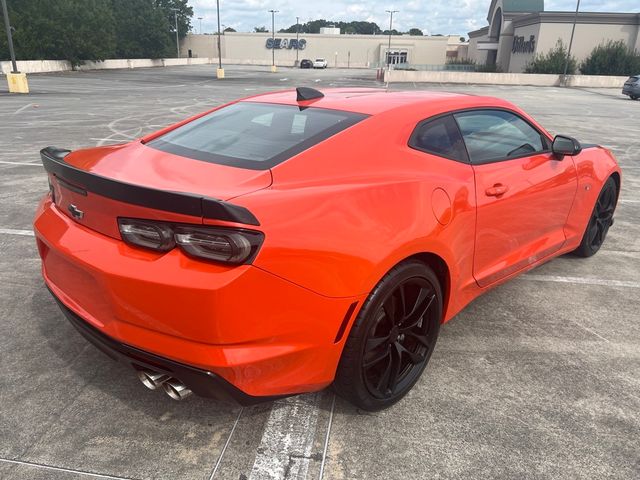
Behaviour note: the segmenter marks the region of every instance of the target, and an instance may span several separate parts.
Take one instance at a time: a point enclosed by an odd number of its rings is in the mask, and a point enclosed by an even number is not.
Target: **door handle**
[[[499,197],[506,193],[508,191],[508,187],[499,183],[498,183],[493,186],[494,187],[487,188],[485,192],[487,196],[492,196]]]

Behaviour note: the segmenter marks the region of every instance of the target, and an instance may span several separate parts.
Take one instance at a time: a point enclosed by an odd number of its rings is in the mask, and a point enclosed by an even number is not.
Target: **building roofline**
[[[577,24],[605,24],[628,25],[640,25],[640,13],[595,12],[580,12],[577,17]],[[519,27],[542,23],[573,23],[576,12],[538,12],[525,15],[521,17],[514,19],[512,23],[513,27]]]
[[[473,38],[481,36],[488,33],[489,31],[489,26],[485,26],[485,27],[466,33],[470,37],[468,38]]]

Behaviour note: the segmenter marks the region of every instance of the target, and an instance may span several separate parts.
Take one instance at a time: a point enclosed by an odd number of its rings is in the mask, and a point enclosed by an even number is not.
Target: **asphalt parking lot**
[[[264,67],[227,67],[225,81],[215,80],[215,66],[31,75],[29,79],[32,95],[9,95],[0,84],[0,430],[0,479],[81,479],[85,478],[140,479],[307,479],[537,478],[562,479],[640,478],[640,102],[631,102],[617,90],[400,84],[391,89],[442,89],[503,97],[523,107],[551,131],[612,148],[623,169],[623,186],[615,222],[600,253],[587,260],[564,256],[485,294],[443,327],[435,353],[422,378],[406,399],[387,411],[371,414],[356,409],[327,390],[248,408],[193,397],[178,403],[161,393],[145,389],[129,368],[115,363],[86,342],[63,317],[40,278],[38,254],[30,230],[35,204],[48,187],[37,151],[48,144],[69,148],[125,142],[230,99],[270,90],[298,86],[378,86],[373,70],[282,70],[273,75]]]

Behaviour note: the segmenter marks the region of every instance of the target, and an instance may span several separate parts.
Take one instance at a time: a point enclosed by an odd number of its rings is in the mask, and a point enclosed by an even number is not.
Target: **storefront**
[[[272,51],[277,65],[294,65],[296,60],[322,58],[326,59],[329,67],[375,67],[383,65],[388,61],[392,64],[429,65],[445,65],[448,49],[452,40],[445,36],[392,36],[390,49],[388,37],[381,35],[301,34],[277,33],[273,39],[271,33],[238,33],[234,32],[221,35],[221,46],[222,56],[226,63],[271,65]],[[197,35],[189,34],[181,44],[181,50],[185,56],[189,54],[194,57],[218,57],[217,35]],[[454,37],[459,43],[459,36]]]
[[[469,33],[469,46],[468,57],[479,64],[496,65],[505,72],[521,73],[536,53],[545,53],[554,47],[559,39],[568,47],[575,16],[575,12],[544,12],[544,0],[492,0],[487,17],[488,26]],[[630,47],[640,51],[640,13],[606,13],[580,12],[577,17],[575,33],[571,53],[579,61],[587,57],[596,46],[609,40],[622,40]]]

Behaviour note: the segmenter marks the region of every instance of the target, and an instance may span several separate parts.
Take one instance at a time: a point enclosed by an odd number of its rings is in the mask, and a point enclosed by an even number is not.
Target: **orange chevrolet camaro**
[[[586,257],[598,252],[612,223],[622,174],[610,150],[561,135],[554,138],[522,110],[501,99],[439,92],[390,92],[374,89],[297,89],[251,97],[224,105],[127,144],[71,151],[50,147],[40,151],[51,189],[38,206],[34,226],[45,282],[67,317],[84,336],[113,358],[131,364],[147,388],[161,388],[177,400],[193,392],[201,396],[234,399],[244,404],[335,386],[336,392],[365,410],[388,407],[405,395],[419,379],[434,349],[440,326],[482,292],[567,251]]]

